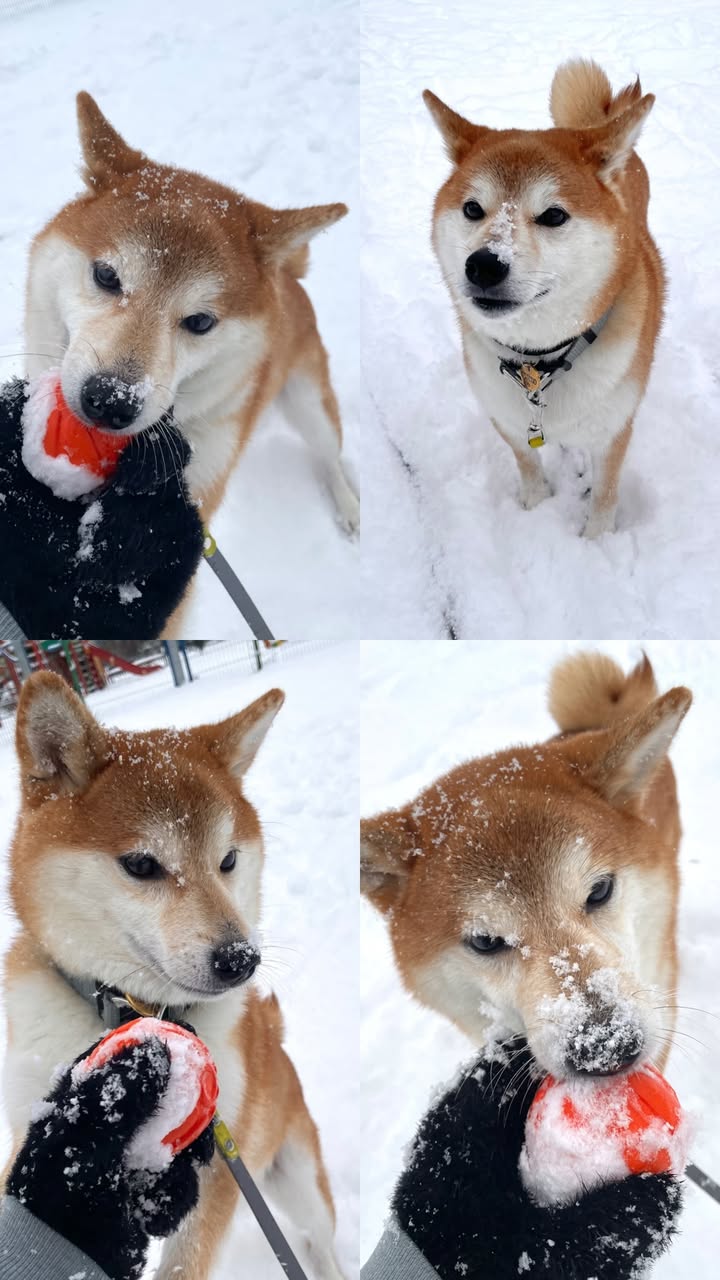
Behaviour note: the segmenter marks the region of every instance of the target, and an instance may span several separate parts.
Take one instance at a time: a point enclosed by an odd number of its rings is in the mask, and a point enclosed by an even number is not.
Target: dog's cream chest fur
[[[603,332],[592,347],[584,351],[570,371],[559,373],[543,394],[546,405],[542,415],[543,428],[547,442],[589,449],[607,446],[633,413],[640,398],[641,390],[627,375],[635,350],[635,343],[630,339],[615,339]],[[497,349],[475,334],[465,333],[464,340],[469,377],[474,392],[487,411],[514,443],[527,446],[527,435],[533,410],[523,391],[510,376],[501,372]]]

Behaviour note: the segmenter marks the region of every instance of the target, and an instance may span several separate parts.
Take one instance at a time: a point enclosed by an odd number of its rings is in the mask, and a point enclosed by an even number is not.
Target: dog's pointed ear
[[[394,809],[361,821],[361,891],[383,915],[390,914],[405,887],[413,861],[420,851],[417,826],[407,806],[403,809]]]
[[[448,156],[455,165],[459,165],[476,142],[490,131],[487,127],[475,125],[449,107],[431,91],[426,89],[423,93],[423,99],[444,141]]]
[[[637,812],[641,810],[644,796],[665,758],[672,741],[693,700],[690,690],[684,687],[676,687],[652,702],[640,712],[619,722],[613,727],[600,755],[585,773],[585,779],[616,808]]]
[[[82,90],[76,98],[79,133],[84,162],[82,173],[83,179],[91,190],[99,190],[111,184],[114,179],[139,169],[148,159],[143,153],[128,146],[120,135],[111,125],[90,94]]]
[[[16,717],[16,745],[20,766],[23,789],[30,801],[47,799],[49,793],[78,793],[84,790],[109,759],[108,737],[82,701],[59,675],[47,672],[33,674],[23,685]]]
[[[285,695],[280,689],[271,689],[240,712],[214,725],[204,726],[196,731],[202,735],[208,748],[238,779],[242,778],[252,763],[273,722],[285,699]]]
[[[347,205],[340,203],[295,209],[277,210],[256,203],[253,210],[254,233],[257,239],[262,257],[268,262],[282,266],[304,249],[311,239],[337,222],[348,213]]]
[[[605,124],[595,128],[583,130],[581,134],[581,148],[585,159],[595,166],[601,181],[611,179],[624,168],[642,129],[645,120],[655,101],[654,95],[648,93],[621,114]]]

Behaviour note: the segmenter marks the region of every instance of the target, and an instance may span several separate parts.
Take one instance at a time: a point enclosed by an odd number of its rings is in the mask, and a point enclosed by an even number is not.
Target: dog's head
[[[540,1066],[556,1077],[613,1074],[652,1057],[663,1044],[663,1007],[672,1004],[673,993],[663,989],[672,970],[677,874],[675,863],[679,829],[673,774],[665,753],[692,699],[688,691],[678,687],[611,730],[581,734],[533,748],[522,747],[465,764],[432,785],[412,803],[362,822],[362,884],[365,894],[387,918],[396,959],[406,987],[424,1003],[448,1016],[479,1044],[485,1043],[493,1023],[504,1032],[524,1033]]]
[[[23,687],[17,718],[17,748],[21,774],[22,806],[12,852],[11,892],[16,912],[26,928],[56,963],[73,975],[98,978],[149,1002],[188,1003],[216,998],[249,980],[261,959],[254,933],[259,920],[263,843],[259,816],[243,793],[242,780],[285,697],[273,689],[244,710],[217,724],[178,731],[122,732],[101,726],[60,677],[44,672],[31,677]]]
[[[632,148],[654,100],[650,94],[604,126],[582,129],[556,128],[542,131],[498,130],[474,125],[427,90],[423,97],[444,140],[454,169],[436,198],[433,240],[445,279],[462,320],[472,329],[512,344],[514,338],[547,346],[583,331],[605,308],[603,298],[611,298],[624,266],[631,261],[642,223],[616,184],[632,155]]]
[[[27,313],[28,371],[31,377],[62,357],[61,375],[64,398],[75,416],[102,429],[133,434],[159,420],[176,402],[179,422],[200,402],[200,412],[221,404],[231,391],[248,393],[241,377],[258,367],[266,346],[265,322],[278,271],[285,267],[300,275],[308,240],[348,212],[343,204],[274,211],[196,173],[158,164],[125,143],[86,92],[78,95],[78,116],[87,194],[67,205],[38,236],[31,250]]]

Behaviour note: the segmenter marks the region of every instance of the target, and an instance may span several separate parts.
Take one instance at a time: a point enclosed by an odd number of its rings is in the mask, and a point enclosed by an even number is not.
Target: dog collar
[[[100,1019],[108,1030],[113,1030],[139,1017],[155,1017],[177,1022],[183,1019],[189,1006],[169,1006],[162,1004],[151,1004],[143,1002],[134,997],[98,980],[79,978],[58,967],[58,971],[65,980],[84,1000],[94,1006]]]
[[[508,374],[524,393],[531,408],[531,420],[528,430],[528,443],[531,448],[538,448],[546,442],[542,424],[542,411],[547,403],[540,396],[559,374],[571,371],[574,363],[585,350],[594,343],[608,320],[610,309],[600,317],[597,323],[580,334],[550,349],[520,349],[495,341],[496,347],[507,354],[498,354],[501,374]]]

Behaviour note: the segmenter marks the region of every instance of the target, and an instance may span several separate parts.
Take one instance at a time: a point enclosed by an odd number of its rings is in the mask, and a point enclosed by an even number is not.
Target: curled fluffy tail
[[[638,77],[634,83],[623,88],[617,95],[613,96],[611,84],[606,74],[593,60],[575,59],[562,64],[555,73],[550,94],[550,109],[554,124],[559,127],[578,129],[599,126],[620,115],[643,96]]]
[[[548,693],[548,707],[562,733],[604,728],[617,721],[642,709],[656,697],[658,691],[652,667],[646,655],[628,675],[607,655],[586,652],[572,655],[560,662],[552,671]]]

